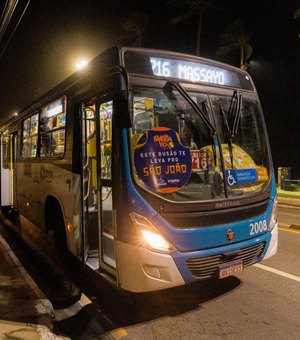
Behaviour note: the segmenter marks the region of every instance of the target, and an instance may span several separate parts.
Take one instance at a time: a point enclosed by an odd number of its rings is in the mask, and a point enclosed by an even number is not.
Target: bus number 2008
[[[250,235],[254,235],[267,230],[268,229],[267,222],[265,219],[263,220],[258,222],[252,223],[250,225],[251,228]]]

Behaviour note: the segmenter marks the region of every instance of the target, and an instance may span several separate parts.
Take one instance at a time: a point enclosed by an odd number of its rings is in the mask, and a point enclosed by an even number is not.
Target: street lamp
[[[88,65],[88,61],[84,59],[81,60],[76,63],[76,68],[79,70],[84,68]]]

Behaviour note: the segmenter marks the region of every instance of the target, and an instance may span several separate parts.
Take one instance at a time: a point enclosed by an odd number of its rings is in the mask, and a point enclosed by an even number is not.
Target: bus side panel
[[[45,204],[48,197],[55,199],[61,208],[65,223],[66,233],[70,251],[76,255],[80,250],[79,237],[73,236],[80,234],[81,218],[78,212],[78,207],[73,206],[76,202],[75,198],[80,196],[80,176],[75,176],[68,170],[58,164],[50,163],[37,163],[23,162],[18,164],[18,205],[20,214],[25,217],[31,222],[39,228],[45,229]],[[56,225],[50,227],[55,229]]]
[[[18,206],[20,214],[27,218],[31,222],[40,228],[42,228],[44,224],[43,221],[43,208],[42,201],[39,200],[37,196],[39,191],[44,193],[44,187],[40,183],[40,175],[37,171],[39,164],[28,161],[29,162],[21,162],[17,164],[17,196]]]

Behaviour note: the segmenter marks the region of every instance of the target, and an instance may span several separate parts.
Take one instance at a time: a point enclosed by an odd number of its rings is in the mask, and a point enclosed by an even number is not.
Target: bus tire
[[[63,266],[67,266],[68,262],[68,248],[64,221],[63,216],[61,211],[60,209],[56,216],[56,224],[54,228],[55,245],[57,253],[63,265]]]
[[[52,197],[48,197],[45,206],[45,226],[47,231],[53,230],[54,234],[54,241],[55,249],[60,261],[63,266],[67,265],[68,253],[68,247],[64,219],[62,211],[58,201]]]

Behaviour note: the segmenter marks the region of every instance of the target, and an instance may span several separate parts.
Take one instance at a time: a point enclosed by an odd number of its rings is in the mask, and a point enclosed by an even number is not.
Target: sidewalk
[[[52,325],[53,308],[49,300],[47,300],[20,262],[0,233],[0,339],[26,339],[30,340],[41,339],[57,340],[62,338],[51,333]]]

